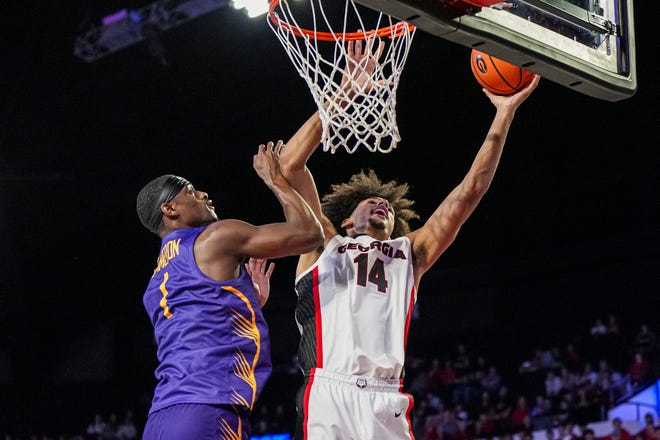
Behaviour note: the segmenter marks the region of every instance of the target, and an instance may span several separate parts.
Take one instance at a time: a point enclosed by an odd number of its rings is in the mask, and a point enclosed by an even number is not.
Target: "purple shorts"
[[[162,409],[149,415],[143,434],[142,440],[222,440],[237,439],[248,440],[250,436],[250,427],[248,417],[249,413],[245,408],[228,405],[188,404],[177,404]]]

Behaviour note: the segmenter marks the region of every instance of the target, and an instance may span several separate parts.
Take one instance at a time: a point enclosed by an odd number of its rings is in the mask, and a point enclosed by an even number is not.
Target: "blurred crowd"
[[[494,359],[493,350],[512,352],[511,348],[491,347],[489,352],[473,349],[466,343],[457,343],[451,353],[429,353],[429,357],[409,356],[405,372],[405,391],[413,395],[415,403],[411,414],[416,440],[468,440],[472,439],[531,440],[534,432],[543,432],[546,440],[660,440],[660,419],[655,420],[652,413],[645,414],[637,429],[624,429],[619,419],[611,419],[612,429],[607,435],[596,436],[587,424],[608,420],[608,410],[660,378],[660,350],[654,329],[646,323],[636,323],[636,328],[625,331],[613,314],[604,319],[595,318],[591,327],[572,340],[557,341],[555,346],[535,348],[531,353],[517,353],[518,358],[502,362]],[[256,404],[252,418],[252,435],[292,433],[295,419],[295,392],[303,379],[294,356],[289,363],[276,365],[263,396]],[[3,432],[3,440],[135,440],[141,438],[141,423],[135,421],[133,409],[119,408],[114,412],[93,411],[90,421],[81,420],[78,434]],[[133,404],[127,402],[126,408],[135,408]]]
[[[655,333],[647,323],[637,323],[638,327],[625,332],[613,314],[604,319],[595,318],[592,326],[573,340],[558,341],[556,346],[537,348],[530,354],[519,353],[519,361],[500,364],[489,357],[488,353],[470,349],[467,344],[458,343],[452,353],[437,353],[428,357],[407,357],[405,390],[413,395],[415,404],[412,416],[416,440],[505,439],[510,436],[520,440],[534,432],[547,431],[549,440],[583,438],[582,432],[589,423],[607,420],[608,410],[650,384],[660,376],[659,349]],[[292,400],[289,408],[278,402],[260,402],[253,418],[253,433],[292,432],[295,413]],[[282,385],[280,396],[286,393],[286,388],[296,387],[299,374],[294,359],[289,367],[273,374],[279,378],[271,380]],[[293,380],[286,378],[291,374],[296,375]]]

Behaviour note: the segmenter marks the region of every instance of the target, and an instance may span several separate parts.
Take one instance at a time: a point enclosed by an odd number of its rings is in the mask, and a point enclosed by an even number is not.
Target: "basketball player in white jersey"
[[[395,182],[381,182],[373,170],[356,174],[347,183],[335,184],[321,202],[311,173],[305,163],[320,144],[322,125],[317,112],[303,124],[282,150],[281,167],[286,178],[310,205],[322,224],[326,236],[322,246],[298,258],[295,287],[298,296],[296,319],[301,335],[299,358],[305,379],[297,397],[296,439],[387,440],[413,438],[410,416],[413,405],[412,397],[402,391],[406,341],[420,279],[454,240],[459,230],[485,194],[494,176],[515,111],[538,85],[539,77],[535,76],[530,85],[515,95],[499,96],[483,91],[497,110],[485,139],[464,179],[451,191],[421,228],[410,232],[408,221],[418,216],[411,208],[413,201],[407,199],[408,185]],[[363,52],[359,44],[349,46],[350,58],[361,66],[362,77],[347,82],[359,86],[369,81],[364,76],[375,68],[369,47]]]

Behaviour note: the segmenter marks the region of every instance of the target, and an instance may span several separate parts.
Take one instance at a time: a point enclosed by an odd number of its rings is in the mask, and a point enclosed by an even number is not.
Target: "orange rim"
[[[392,25],[375,30],[360,32],[341,33],[321,32],[295,27],[279,19],[274,10],[280,2],[280,0],[271,0],[269,10],[269,18],[275,25],[300,37],[308,36],[316,40],[329,41],[341,40],[352,41],[364,40],[373,36],[381,37],[396,38],[407,32],[412,32],[415,26],[402,21]]]

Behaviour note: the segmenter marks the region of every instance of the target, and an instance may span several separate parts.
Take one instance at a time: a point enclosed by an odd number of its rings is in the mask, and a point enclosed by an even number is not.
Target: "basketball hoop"
[[[331,0],[334,6],[344,4],[342,10],[334,11],[324,8],[322,0],[291,1],[287,0],[271,0],[268,17],[270,26],[282,44],[300,76],[306,81],[318,108],[323,127],[322,142],[324,151],[329,151],[334,154],[341,145],[351,155],[361,146],[372,152],[389,153],[400,140],[396,119],[396,91],[416,28],[412,25],[395,19],[381,12],[360,7],[352,0]],[[341,85],[343,79],[352,77],[347,68],[347,42],[363,40],[368,42],[376,40],[385,42],[384,49],[369,80],[370,86],[350,91],[354,94],[349,98]],[[337,101],[350,102],[347,106],[325,105]],[[373,29],[367,31],[347,32],[351,29]],[[309,11],[300,11],[301,6],[310,7]]]

